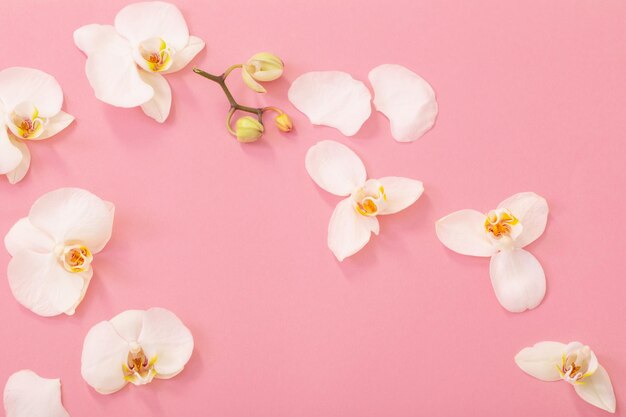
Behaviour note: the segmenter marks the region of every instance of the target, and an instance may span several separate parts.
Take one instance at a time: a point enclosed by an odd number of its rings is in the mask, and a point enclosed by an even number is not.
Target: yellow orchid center
[[[9,127],[13,134],[22,139],[35,139],[42,134],[46,123],[46,119],[39,117],[39,112],[36,106],[30,103],[22,103],[13,110],[9,116]]]
[[[507,209],[497,209],[489,212],[484,223],[485,230],[495,239],[499,239],[506,236],[511,237],[514,227],[519,224],[519,220]]]
[[[368,180],[364,186],[357,189],[352,195],[355,210],[361,215],[370,217],[378,214],[383,204],[386,202],[387,198],[384,188],[380,182],[376,180]]]
[[[91,251],[86,246],[77,244],[64,247],[62,258],[63,264],[66,270],[74,273],[83,272],[89,269],[93,258]]]
[[[582,346],[582,347],[563,354],[561,366],[556,366],[563,380],[573,384],[580,383],[581,380],[591,375],[595,369],[590,369],[590,365],[592,360],[592,354],[589,346]]]
[[[149,359],[145,354],[142,348],[136,343],[132,343],[128,354],[126,363],[122,363],[122,369],[126,380],[136,385],[142,385],[151,382],[156,375],[156,371],[154,368],[154,364],[158,358],[155,356]]]
[[[139,51],[143,60],[140,65],[145,69],[152,72],[161,72],[170,68],[172,64],[172,59],[173,53],[172,49],[168,47],[167,43],[162,38],[152,38],[142,42],[139,46]]]

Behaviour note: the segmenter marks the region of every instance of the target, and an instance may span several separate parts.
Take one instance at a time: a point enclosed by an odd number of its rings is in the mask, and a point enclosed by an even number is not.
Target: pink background
[[[622,0],[532,0],[521,2],[495,0],[309,1],[177,1],[193,33],[207,40],[207,48],[193,62],[214,74],[262,49],[277,52],[287,63],[284,79],[271,84],[264,98],[244,89],[237,74],[230,83],[242,103],[271,103],[285,108],[295,118],[296,132],[285,136],[271,127],[261,142],[241,146],[224,131],[227,103],[218,87],[187,70],[168,77],[174,94],[172,115],[162,126],[135,110],[116,109],[96,100],[83,72],[85,58],[72,42],[72,31],[85,23],[110,23],[127,0],[75,1],[3,0],[0,6],[0,53],[4,66],[32,66],[53,74],[64,88],[66,109],[78,122],[52,140],[32,144],[33,164],[28,177],[16,187],[0,180],[0,236],[45,192],[64,186],[82,186],[117,205],[113,239],[95,261],[96,273],[86,297],[74,317],[40,318],[15,302],[4,279],[0,286],[0,385],[15,371],[29,367],[43,376],[62,378],[64,403],[72,416],[366,417],[395,416],[602,416],[606,413],[583,402],[566,383],[544,383],[523,374],[512,361],[517,350],[541,340],[578,340],[591,345],[612,377],[620,415],[626,416],[626,260],[625,184],[626,142],[626,3]],[[345,138],[336,130],[313,126],[285,100],[290,81],[309,70],[342,69],[365,81],[369,70],[380,63],[402,63],[426,78],[437,92],[441,112],[435,128],[417,143],[403,145],[392,140],[387,120],[376,112],[355,137]],[[433,233],[435,220],[462,207],[489,210],[507,196],[523,190],[545,195],[552,209],[546,234],[528,248],[542,263],[549,283],[546,297],[538,309],[521,314],[507,313],[497,302],[489,281],[488,260],[460,256],[444,248]],[[176,378],[106,396],[95,393],[80,377],[80,355],[84,336],[91,326],[129,308],[167,307],[180,316],[194,334],[197,346],[188,367]],[[363,159],[371,176],[400,175],[423,180],[426,194],[406,212],[381,219],[381,235],[355,256],[339,264],[326,246],[326,226],[338,198],[319,189],[304,171],[304,154],[319,139],[335,139],[352,147]],[[3,271],[10,258],[2,249],[0,261]]]

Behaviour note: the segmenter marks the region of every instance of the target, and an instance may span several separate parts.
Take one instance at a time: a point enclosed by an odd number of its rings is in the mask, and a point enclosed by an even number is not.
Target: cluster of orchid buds
[[[281,77],[284,69],[284,64],[278,56],[265,52],[254,54],[245,64],[236,64],[229,67],[222,75],[216,76],[197,68],[193,68],[194,72],[206,78],[219,84],[223,90],[230,104],[230,109],[228,113],[226,123],[228,131],[241,142],[254,142],[263,136],[265,129],[263,122],[263,114],[268,111],[277,113],[274,119],[275,126],[281,131],[290,132],[293,128],[293,123],[289,116],[279,108],[271,106],[256,108],[238,104],[229,90],[225,82],[230,73],[237,68],[241,68],[242,79],[249,88],[258,93],[265,93],[266,89],[259,83],[273,81]],[[251,113],[256,117],[244,116],[237,119],[233,128],[232,119],[236,111]]]

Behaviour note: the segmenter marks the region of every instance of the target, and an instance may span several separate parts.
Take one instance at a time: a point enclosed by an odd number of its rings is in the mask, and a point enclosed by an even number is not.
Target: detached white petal
[[[592,375],[583,379],[582,383],[574,385],[575,390],[582,399],[591,404],[612,413],[614,413],[616,409],[616,400],[610,378],[605,369],[600,364]]]
[[[60,86],[54,77],[42,71],[36,69],[20,67],[12,67],[0,71],[0,101],[3,102],[5,111],[10,112],[17,106],[23,103],[29,103],[33,105],[37,108],[39,116],[44,117],[52,117],[60,112],[63,100],[63,94]]]
[[[543,234],[546,226],[549,208],[547,202],[543,197],[531,192],[525,192],[516,194],[503,201],[497,208],[507,208],[521,223],[523,227],[521,234],[514,241],[515,246],[521,248],[531,243]]]
[[[366,179],[366,172],[362,161],[350,148],[338,142],[326,140],[319,142],[308,150],[305,159],[305,166],[308,173],[318,186],[327,191],[333,194],[343,196],[349,195],[358,187],[364,184]]]
[[[454,251],[461,254],[473,256],[487,257],[495,254],[497,250],[488,237],[484,227],[485,215],[475,210],[466,209],[455,212],[442,218],[436,222],[436,232],[439,239],[445,246]]]
[[[490,274],[492,283],[497,299],[504,308],[512,312],[520,312],[534,308],[540,304],[545,294],[546,284],[544,271],[537,259],[530,253],[522,249],[503,250],[492,256],[490,264]]]
[[[181,50],[176,52],[174,56],[174,61],[169,69],[162,72],[165,74],[176,72],[184,68],[205,46],[205,42],[201,39],[195,36],[189,36],[189,41],[187,45]]]
[[[22,370],[11,375],[7,381],[4,391],[4,406],[7,417],[69,417],[69,413],[64,408],[61,401],[61,384],[59,379],[50,379],[42,378],[32,371],[28,370]]]
[[[20,164],[24,156],[21,148],[13,141],[9,137],[6,126],[0,121],[0,174],[8,174],[15,170]]]
[[[376,217],[368,217],[358,214],[354,208],[352,199],[348,198],[340,202],[336,207],[330,220],[328,231],[328,246],[340,262],[347,257],[356,253],[364,247],[369,242],[372,231],[376,236],[379,232],[379,224]]]
[[[67,113],[61,111],[56,115],[49,119],[44,129],[42,134],[34,140],[40,140],[49,138],[55,135],[70,125],[75,119],[73,116]]]
[[[399,177],[385,177],[377,179],[385,189],[386,201],[382,207],[378,214],[384,215],[396,213],[412,205],[420,197],[424,190],[422,182],[414,179]]]
[[[142,80],[152,87],[154,91],[154,95],[151,100],[141,105],[142,109],[144,113],[160,123],[163,123],[169,115],[171,106],[172,96],[170,87],[166,79],[161,75],[157,73],[150,73],[143,70],[140,74]]]
[[[438,107],[434,90],[423,78],[401,65],[384,64],[373,69],[369,74],[369,79],[373,87],[375,95],[374,102],[376,109],[382,113],[390,120],[392,135],[398,142],[410,142],[416,140],[433,127],[438,111]]]
[[[312,124],[330,126],[338,129],[343,135],[350,136],[356,134],[362,125],[371,115],[371,94],[363,82],[353,79],[348,73],[337,71],[319,71],[306,73],[297,78],[292,84],[288,92],[288,98],[295,107],[309,118]]]
[[[12,143],[22,154],[22,158],[18,166],[14,169],[6,174],[8,180],[10,184],[15,184],[19,182],[24,178],[28,171],[30,166],[31,161],[31,157],[30,152],[27,145],[23,142],[19,140],[12,138],[10,135],[9,138]]]
[[[566,349],[566,345],[563,343],[548,341],[540,342],[531,347],[523,348],[515,357],[515,363],[525,372],[534,377],[544,381],[557,381],[562,378],[558,370],[558,365],[562,360],[562,356]]]

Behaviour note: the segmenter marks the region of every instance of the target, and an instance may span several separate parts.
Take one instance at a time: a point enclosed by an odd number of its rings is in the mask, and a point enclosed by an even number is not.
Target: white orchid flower
[[[69,413],[65,409],[62,404],[61,397],[61,385],[59,379],[50,379],[42,378],[32,371],[28,370],[22,370],[11,375],[7,381],[4,391],[4,405],[6,417],[69,417]]]
[[[545,199],[531,192],[517,194],[505,200],[495,209],[486,214],[470,209],[455,212],[437,221],[436,232],[439,239],[446,247],[460,254],[481,257],[491,257],[490,268],[491,280],[497,299],[504,308],[512,312],[520,312],[537,307],[541,302],[545,294],[546,284],[543,268],[534,256],[522,248],[539,238],[545,230],[548,213],[548,206]]]
[[[330,221],[328,231],[328,246],[340,262],[362,249],[368,242],[372,233],[379,234],[379,223],[376,216],[396,213],[410,206],[419,198],[423,191],[423,186],[420,181],[401,177],[385,177],[377,179],[367,179],[364,164],[353,151],[343,144],[334,141],[327,140],[319,142],[308,150],[305,162],[306,170],[319,187],[335,195],[349,196],[336,206]]]
[[[103,321],[91,328],[85,338],[83,346],[81,372],[86,382],[101,394],[111,394],[121,389],[129,382],[135,385],[149,384],[154,378],[169,379],[181,372],[193,353],[194,341],[190,331],[174,313],[162,308],[152,308],[148,310],[129,310],[121,313],[109,321]]]
[[[616,401],[611,381],[607,372],[599,363],[597,357],[589,347],[577,342],[567,344],[549,341],[545,341],[523,349],[515,357],[515,362],[523,371],[532,376],[543,381],[557,381],[562,380],[572,385],[579,396],[588,403],[605,410],[614,413],[616,408]]]
[[[29,170],[31,158],[26,142],[32,140],[40,140],[49,138],[64,129],[73,121],[74,117],[62,111],[63,94],[60,86],[54,77],[37,69],[18,67],[12,67],[0,71],[0,174],[6,175],[10,183],[14,184],[22,180]]]
[[[92,263],[94,255],[98,253],[105,247],[111,236],[114,213],[114,206],[85,190],[74,188],[64,188],[47,193],[36,201],[32,207],[28,216],[19,220],[9,231],[5,238],[5,245],[12,258],[8,266],[7,274],[10,287],[14,296],[22,305],[41,316],[54,316],[64,313],[71,316],[85,295],[93,274]]]
[[[87,55],[86,74],[97,98],[106,103],[119,107],[128,108],[140,106],[145,114],[160,122],[164,122],[169,115],[171,104],[171,90],[169,84],[162,75],[178,71],[185,67],[204,47],[204,42],[198,37],[190,36],[187,25],[179,9],[175,6],[164,2],[156,1],[130,4],[122,9],[115,17],[114,26],[93,24],[83,26],[74,32],[74,43]]]

